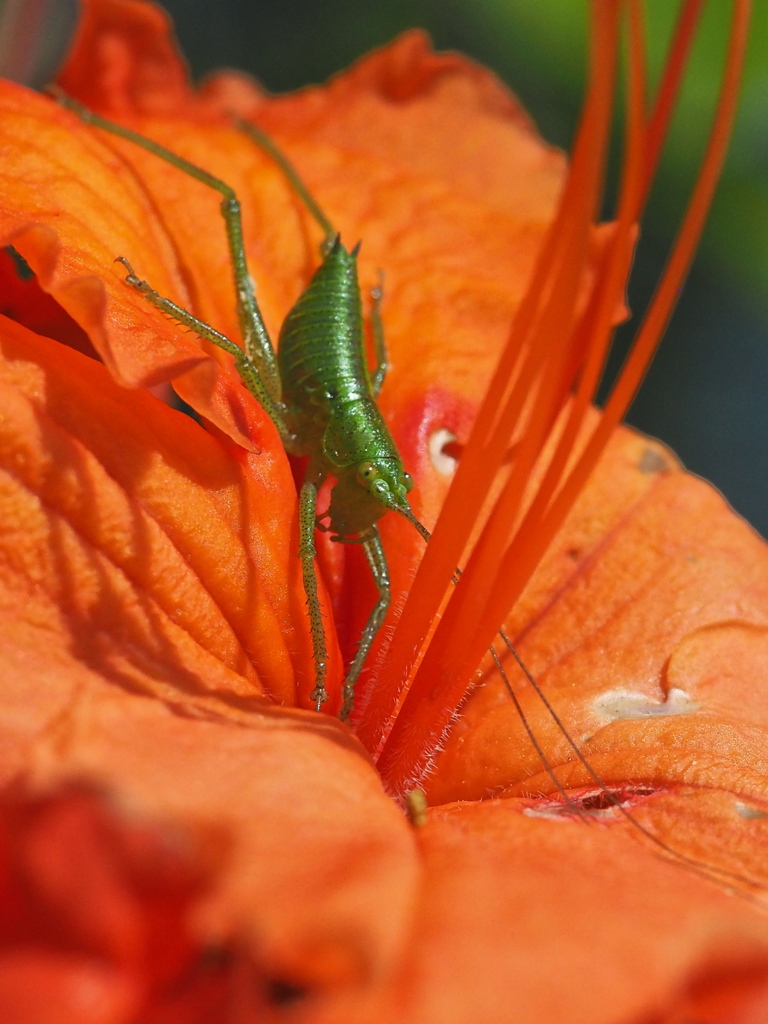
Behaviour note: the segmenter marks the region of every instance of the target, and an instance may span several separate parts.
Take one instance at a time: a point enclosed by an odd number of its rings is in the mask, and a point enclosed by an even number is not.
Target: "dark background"
[[[714,482],[737,510],[768,536],[768,2],[757,2],[740,113],[726,170],[696,263],[656,360],[628,417],[630,423],[670,444],[689,468]],[[384,0],[217,0],[167,0],[194,78],[226,65],[249,71],[275,92],[321,81],[404,29],[418,25],[429,30],[438,48],[459,48],[494,69],[522,99],[548,141],[569,147],[584,86],[586,7],[575,0]],[[641,312],[661,269],[696,172],[710,119],[727,37],[730,3],[710,0],[680,108],[644,225],[629,296],[634,313]],[[66,0],[7,0],[0,16],[0,59],[16,77],[42,82],[49,75],[66,34]],[[651,69],[659,68],[676,7],[670,0],[648,0]],[[34,46],[3,45],[3,33],[18,32],[19,10],[25,5],[27,23],[33,6],[38,12]],[[632,335],[625,329],[617,344],[619,351]]]

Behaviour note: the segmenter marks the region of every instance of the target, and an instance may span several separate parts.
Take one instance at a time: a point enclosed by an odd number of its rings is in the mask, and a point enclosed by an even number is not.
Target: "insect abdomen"
[[[338,239],[287,316],[280,334],[278,354],[284,401],[299,430],[306,426],[307,417],[317,426],[325,422],[336,402],[362,397],[372,397],[367,369],[363,357],[363,320],[355,254],[347,252]]]

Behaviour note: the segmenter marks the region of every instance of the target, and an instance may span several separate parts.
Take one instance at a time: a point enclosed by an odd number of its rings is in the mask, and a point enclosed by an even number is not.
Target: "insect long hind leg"
[[[328,656],[318,591],[318,584],[315,563],[315,549],[314,534],[315,530],[317,494],[320,481],[310,467],[301,489],[299,505],[300,529],[300,539],[299,554],[301,560],[304,586],[307,601],[316,674],[314,688],[311,694],[316,710],[320,712],[322,704],[328,700],[326,685]]]
[[[92,112],[69,97],[56,87],[51,90],[60,103],[79,117],[84,123],[125,139],[163,160],[216,191],[222,196],[221,207],[232,265],[236,296],[236,309],[246,355],[256,367],[274,404],[279,403],[281,395],[280,380],[274,350],[255,297],[254,286],[247,267],[239,202],[233,189],[220,179],[161,145],[134,131]]]
[[[374,526],[362,543],[379,595],[377,602],[372,610],[362,633],[358,647],[344,682],[343,691],[343,701],[340,717],[342,721],[347,721],[353,709],[354,688],[374,640],[385,619],[390,601],[390,581],[388,567],[383,547],[377,527]]]

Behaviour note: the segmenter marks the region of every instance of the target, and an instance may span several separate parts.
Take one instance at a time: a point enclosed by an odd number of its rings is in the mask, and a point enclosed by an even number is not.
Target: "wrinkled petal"
[[[19,790],[5,795],[0,812],[0,871],[3,900],[2,947],[0,954],[0,1012],[5,1021],[119,1021],[135,1017],[143,998],[158,989],[171,988],[181,975],[201,976],[202,984],[191,984],[197,1003],[205,1004],[206,990],[216,978],[215,971],[194,971],[201,952],[189,929],[189,908],[205,889],[211,868],[221,856],[212,836],[194,835],[123,814],[92,787],[72,785],[33,799]]]
[[[394,42],[370,53],[322,87],[310,87],[282,97],[268,97],[252,82],[249,90],[244,76],[225,71],[211,76],[202,88],[202,96],[225,110],[236,110],[241,116],[262,119],[269,130],[297,138],[327,142],[339,149],[399,162],[404,172],[447,181],[455,193],[533,222],[547,219],[561,187],[564,169],[563,155],[557,149],[545,145],[522,106],[494,74],[460,53],[434,53],[428,35],[419,29],[403,33]]]
[[[59,73],[58,81],[67,92],[94,110],[109,111],[116,116],[140,109],[147,113],[181,113],[191,108],[193,93],[188,81],[186,68],[172,38],[169,16],[160,7],[149,3],[136,3],[131,0],[82,0],[80,20],[65,65]]]
[[[676,1024],[698,1016],[722,1024],[756,1024],[767,1004],[768,938],[764,915],[768,706],[754,681],[766,673],[768,610],[766,549],[708,487],[682,473],[660,445],[621,431],[510,618],[509,633],[611,793],[590,777],[525,682],[512,681],[571,802],[558,796],[493,673],[467,702],[426,785],[432,805],[425,828],[410,829],[354,735],[330,718],[279,704],[307,706],[314,675],[297,554],[295,488],[274,428],[232,373],[231,361],[170,322],[126,285],[115,256],[125,256],[151,285],[237,340],[233,283],[217,193],[136,146],[84,127],[71,113],[14,85],[0,90],[4,170],[0,241],[15,245],[38,275],[29,292],[14,290],[2,328],[0,672],[3,682],[0,728],[0,886],[8,912],[0,925],[0,1018],[139,1024],[284,1019],[435,1024],[481,1019],[596,1024]],[[316,265],[319,231],[269,160],[230,124],[228,110],[259,121],[284,147],[349,245],[362,236],[361,279],[366,290],[386,271],[384,315],[392,364],[381,402],[417,487],[415,509],[431,527],[563,185],[563,158],[541,143],[517,104],[492,76],[460,56],[431,54],[421,34],[408,34],[322,88],[275,100],[231,74],[192,90],[159,10],[130,0],[86,0],[80,33],[59,81],[69,93],[226,178],[242,199],[249,264],[272,336]],[[345,647],[373,601],[361,553],[336,546],[322,554]],[[382,524],[398,604],[423,547],[410,525],[390,516]],[[168,381],[215,427],[209,434],[142,391],[123,390]],[[86,332],[105,367],[22,326],[61,340],[68,321]],[[593,234],[593,274],[603,273],[610,227]],[[59,303],[29,312],[36,287]]]
[[[114,1010],[108,1020],[135,1021],[131,1011],[159,987],[195,990],[206,979],[205,950],[216,967],[217,955],[250,965],[246,1004],[268,1002],[280,988],[347,1002],[381,986],[399,960],[413,905],[418,870],[413,841],[402,815],[383,792],[375,772],[349,733],[332,720],[310,713],[244,714],[236,725],[197,709],[195,718],[171,714],[157,701],[128,695],[80,665],[43,649],[39,632],[36,657],[4,644],[0,656],[9,695],[18,691],[18,716],[4,738],[0,768],[5,783],[22,773],[27,791],[49,794],[72,781],[108,796],[103,812],[77,804],[74,822],[69,807],[54,806],[37,829],[22,829],[30,811],[11,810],[6,832],[17,871],[9,880],[13,899],[33,901],[37,918],[23,913],[17,930],[8,925],[14,954],[0,957],[0,1005],[41,1005],[17,990],[35,968],[41,981],[51,977],[55,993],[79,1001],[84,1020],[101,1020],[97,1012],[87,1017],[78,977],[106,960],[112,966],[89,984]],[[33,668],[35,702],[22,701]],[[228,970],[224,1003],[231,1007],[234,982]],[[158,892],[164,869],[173,881]],[[25,963],[20,957],[29,941],[34,947]],[[137,852],[136,831],[148,836]]]
[[[0,249],[0,314],[22,324],[37,334],[57,340],[95,358],[97,354],[87,335],[51,296],[41,290],[37,277],[19,266],[19,257],[13,254],[11,248]]]
[[[645,1024],[700,1019],[719,1024],[735,1021],[758,1022],[768,993],[768,933],[763,916],[746,900],[733,899],[700,877],[664,860],[637,840],[625,821],[596,822],[591,828],[569,819],[544,820],[519,800],[496,800],[485,803],[448,805],[433,812],[419,839],[426,872],[420,912],[404,983],[406,1010],[395,1019],[406,1021],[514,1020],[518,1024],[567,1021],[571,1024]],[[686,797],[656,797],[634,811],[649,827],[668,827],[670,819],[686,818]],[[737,820],[709,796],[707,827],[719,822],[730,843]],[[746,844],[765,879],[765,826],[753,831]],[[720,996],[720,1015],[697,1017],[697,1012]]]
[[[90,335],[97,350],[120,382],[129,386],[152,384],[162,379],[161,370],[174,373],[202,361],[198,346],[167,323],[164,329],[139,328],[147,305],[121,282],[125,271],[113,262],[117,256],[130,253],[161,291],[185,302],[186,294],[172,250],[141,186],[89,130],[51,100],[9,83],[2,83],[3,188],[4,198],[1,228],[3,244],[13,243],[37,274],[41,284]]]
[[[314,678],[296,546],[294,485],[283,458],[228,449],[194,422],[145,393],[126,391],[115,385],[99,363],[4,320],[0,345],[3,355],[0,371],[4,416],[0,422],[3,493],[2,631],[12,637],[21,623],[44,624],[57,643],[109,676],[172,698],[179,692],[214,693],[244,697],[265,693],[284,704],[306,699]]]
[[[667,449],[624,428],[616,433],[601,463],[507,623],[508,634],[580,748],[605,783],[680,783],[729,788],[747,798],[768,798],[767,708],[764,688],[756,685],[768,664],[768,551],[763,541],[729,509],[722,497],[709,485],[682,471]],[[435,801],[474,798],[508,787],[509,792],[548,790],[553,787],[527,737],[498,673],[489,669],[483,685],[470,697],[447,742],[428,787]],[[532,688],[507,656],[505,662],[529,723],[565,786],[594,785]]]

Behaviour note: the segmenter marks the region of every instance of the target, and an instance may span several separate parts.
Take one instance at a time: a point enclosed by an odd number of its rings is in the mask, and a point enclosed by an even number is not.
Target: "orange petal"
[[[426,874],[419,915],[397,1005],[403,1008],[388,1018],[405,1022],[513,1020],[518,1024],[619,1024],[675,1024],[694,1019],[720,1024],[761,1021],[768,988],[768,932],[762,911],[746,900],[734,899],[700,877],[667,862],[634,840],[631,830],[620,819],[597,822],[590,828],[572,820],[540,818],[535,808],[517,800],[496,800],[480,804],[457,804],[434,810],[418,836]],[[688,828],[703,808],[707,827],[720,826],[722,835],[749,848],[752,862],[765,875],[765,824],[741,821],[743,835],[735,839],[736,817],[715,795],[694,801],[667,796],[650,799],[636,812],[648,826],[659,828],[674,817]],[[702,1011],[718,999],[721,1009],[710,1016]]]
[[[182,995],[207,973],[193,952],[223,951],[229,1001],[240,977],[247,1005],[267,1003],[286,987],[325,1003],[352,1003],[382,986],[402,957],[419,876],[413,839],[401,812],[384,794],[375,771],[351,733],[328,717],[285,709],[268,713],[242,711],[231,723],[211,704],[189,701],[174,715],[159,701],[131,695],[106,681],[63,650],[51,651],[44,630],[32,627],[0,643],[4,691],[0,774],[4,780],[25,778],[21,810],[10,814],[11,839],[24,855],[26,885],[20,893],[11,877],[13,899],[34,901],[41,923],[34,959],[41,982],[68,966],[47,963],[46,956],[55,951],[75,953],[68,975],[54,990],[66,994],[66,981],[89,969],[89,952],[109,961],[116,972],[108,998],[136,999],[171,973]],[[27,803],[74,781],[107,794],[106,813],[79,800],[55,803],[32,835],[19,833],[19,820],[31,819]],[[0,999],[33,974],[26,964],[0,958]],[[176,881],[159,894],[147,885],[166,869]],[[19,927],[34,925],[22,904]],[[169,944],[154,954],[162,929]],[[58,947],[50,948],[50,936],[60,935]],[[15,931],[16,951],[25,938]]]
[[[41,290],[35,275],[23,277],[16,257],[12,256],[10,249],[0,249],[0,294],[2,298],[0,314],[21,323],[35,333],[57,340],[97,359],[97,355],[87,335],[72,319],[52,297]]]
[[[506,625],[509,635],[577,743],[605,782],[683,783],[727,788],[748,798],[768,798],[764,779],[768,765],[768,706],[752,683],[768,659],[768,551],[764,542],[732,512],[715,489],[682,471],[664,447],[625,428],[617,432],[600,464]],[[489,670],[483,685],[470,697],[441,754],[429,786],[434,801],[479,797],[507,786],[512,791],[549,791],[551,786],[497,674]],[[533,730],[567,786],[594,785],[528,683],[506,657],[505,664]]]
[[[182,301],[186,294],[172,250],[143,191],[129,171],[75,118],[52,101],[5,81],[0,88],[3,142],[7,156],[2,168],[4,200],[0,224],[3,244],[13,243],[38,275],[40,282],[90,335],[98,351],[117,379],[129,386],[152,384],[201,362],[200,348],[169,325],[157,330],[146,318],[147,304],[123,284],[124,270],[114,264],[116,256],[131,253],[161,290]]]
[[[2,926],[3,950],[0,954],[0,1014],[3,1020],[16,1022],[40,1020],[104,1022],[135,1019],[144,1001],[174,986],[178,977],[188,975],[197,998],[204,998],[217,974],[196,969],[203,953],[188,930],[189,910],[206,886],[216,850],[206,850],[205,837],[159,828],[157,823],[130,820],[93,789],[73,787],[35,799],[18,791],[5,797],[0,808],[0,855],[4,910]]]
[[[446,181],[456,195],[535,221],[548,217],[562,184],[564,165],[562,153],[544,144],[519,102],[494,74],[460,53],[434,53],[426,33],[415,29],[367,55],[325,85],[278,97],[266,97],[255,88],[247,95],[239,75],[235,80],[241,96],[237,112],[244,117],[256,116],[268,131],[297,140],[322,142],[349,152],[398,163],[407,174]],[[225,72],[209,77],[201,93],[211,101],[218,96],[220,109],[232,109],[231,73]]]
[[[170,19],[160,7],[150,3],[136,3],[131,0],[81,0],[81,13],[76,34],[66,62],[58,76],[58,82],[65,91],[93,110],[119,117],[137,110],[158,114],[179,113],[191,105],[193,94],[188,82],[186,69],[172,38]]]
[[[201,349],[199,341],[162,316],[124,283],[125,270],[113,261],[119,255],[128,256],[159,291],[186,307],[192,306],[176,255],[148,194],[124,163],[73,116],[51,101],[9,83],[0,83],[0,105],[5,158],[2,173],[4,200],[0,216],[0,243],[14,245],[37,274],[39,283],[84,330],[116,379],[127,386],[147,386],[178,377],[197,366],[206,386],[195,391],[202,396],[197,409],[247,448],[278,444],[274,428],[255,401],[247,396],[232,369],[221,371]]]
[[[290,705],[312,688],[314,677],[297,553],[295,488],[282,452],[247,455],[239,449],[229,452],[194,422],[145,393],[124,391],[112,382],[101,364],[4,320],[0,380],[4,395],[2,458],[5,475],[5,628],[13,632],[15,619],[47,624],[53,639],[108,674],[172,699],[184,693],[250,696],[261,692]]]

